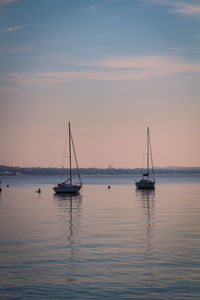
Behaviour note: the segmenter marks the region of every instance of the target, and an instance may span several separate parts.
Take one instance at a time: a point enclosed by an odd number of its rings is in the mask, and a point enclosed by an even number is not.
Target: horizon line
[[[139,169],[145,169],[145,167],[132,167],[134,168],[126,167],[98,167],[92,166],[94,167],[79,167],[79,169],[101,169],[105,170],[110,169],[110,170],[114,169],[115,170],[126,169],[130,170]],[[6,165],[2,165],[1,163],[0,167],[20,168],[32,168],[32,169],[36,168],[49,169],[47,168],[56,169],[67,169],[70,167],[54,167],[50,166],[46,167],[36,166],[20,166]],[[200,164],[199,166],[154,166],[154,169],[163,168],[189,168],[200,168]],[[75,167],[71,169],[76,169]]]

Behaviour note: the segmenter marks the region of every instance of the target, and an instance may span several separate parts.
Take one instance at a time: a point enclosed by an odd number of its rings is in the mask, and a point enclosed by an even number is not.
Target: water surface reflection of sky
[[[54,194],[51,185],[41,184],[42,194],[35,193],[36,188],[31,184],[15,185],[3,190],[0,196],[0,253],[1,263],[0,267],[1,283],[0,291],[4,298],[11,298],[17,296],[21,299],[26,299],[29,294],[37,298],[44,298],[49,299],[49,294],[53,298],[81,299],[81,297],[96,299],[131,299],[135,298],[140,299],[198,299],[200,292],[199,285],[200,257],[199,253],[200,241],[199,233],[200,223],[199,219],[200,207],[199,199],[200,189],[197,183],[186,182],[184,178],[184,184],[174,183],[157,184],[155,191],[136,191],[134,185],[111,185],[111,190],[105,185],[84,185],[80,195],[76,197],[69,197]]]

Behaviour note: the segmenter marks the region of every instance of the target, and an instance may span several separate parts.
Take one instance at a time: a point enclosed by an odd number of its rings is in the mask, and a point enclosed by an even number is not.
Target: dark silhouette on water
[[[147,127],[147,161],[146,172],[142,174],[143,176],[143,178],[135,182],[137,189],[154,189],[155,187],[155,181],[153,165],[152,153],[151,146],[150,135],[149,131],[149,127]],[[151,164],[151,170],[150,168],[150,162]],[[150,172],[151,171],[151,174]]]
[[[75,148],[71,131],[70,123],[68,123],[69,141],[69,178],[63,182],[58,184],[58,185],[53,187],[54,191],[57,193],[78,194],[82,186],[82,184],[79,170],[78,165]],[[72,179],[72,148],[74,154],[77,171],[77,173],[79,180],[79,184],[73,184]]]

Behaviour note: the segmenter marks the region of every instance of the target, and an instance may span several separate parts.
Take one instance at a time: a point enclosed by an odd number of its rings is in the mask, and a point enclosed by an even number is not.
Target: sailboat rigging
[[[82,186],[82,184],[79,170],[74,143],[73,138],[71,133],[71,129],[70,122],[68,124],[69,146],[69,178],[63,182],[62,183],[58,183],[58,185],[53,187],[53,190],[57,193],[63,193],[74,194],[78,194]],[[74,154],[77,172],[77,173],[79,180],[79,184],[73,184],[72,175],[72,149]]]
[[[135,182],[137,189],[154,189],[155,187],[155,180],[153,164],[152,152],[151,145],[150,134],[149,127],[147,127],[147,161],[146,172],[142,174],[143,176],[143,178]],[[151,165],[151,169],[150,167]]]

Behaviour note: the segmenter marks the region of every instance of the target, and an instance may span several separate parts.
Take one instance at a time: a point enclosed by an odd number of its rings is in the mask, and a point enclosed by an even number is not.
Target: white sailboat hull
[[[155,181],[153,181],[149,179],[142,179],[138,181],[137,180],[135,184],[137,188],[138,189],[154,189],[155,187]]]
[[[57,186],[53,187],[53,189],[55,192],[56,193],[63,193],[74,194],[79,193],[80,189],[81,189],[82,185],[74,184],[58,184]]]

